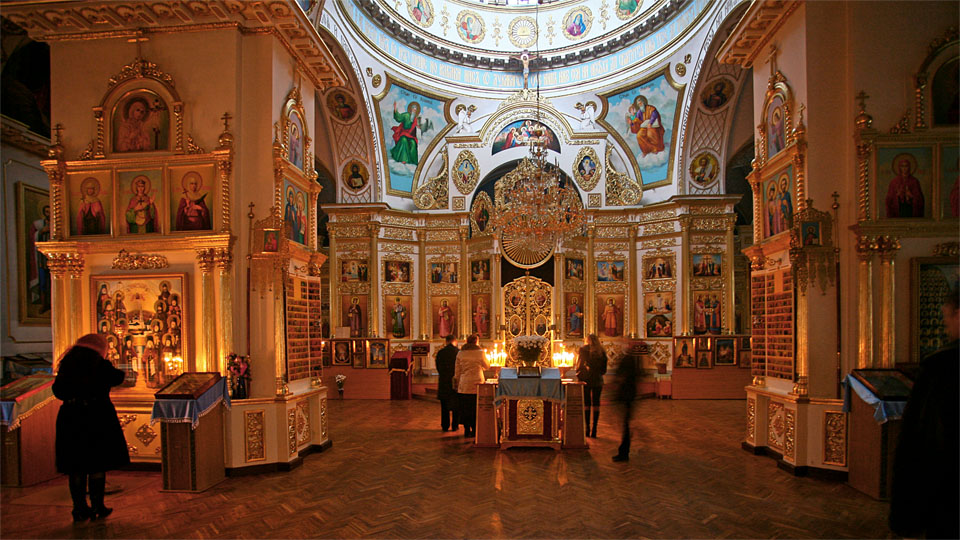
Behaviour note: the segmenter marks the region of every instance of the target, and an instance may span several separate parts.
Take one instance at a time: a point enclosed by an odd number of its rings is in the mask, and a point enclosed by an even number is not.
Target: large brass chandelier
[[[561,240],[581,234],[584,224],[583,206],[579,195],[572,183],[561,178],[559,166],[547,162],[543,124],[537,123],[530,145],[530,156],[523,159],[515,169],[504,176],[495,186],[494,212],[491,221],[492,228],[499,234],[505,254],[517,265],[529,267],[538,265],[549,255]]]

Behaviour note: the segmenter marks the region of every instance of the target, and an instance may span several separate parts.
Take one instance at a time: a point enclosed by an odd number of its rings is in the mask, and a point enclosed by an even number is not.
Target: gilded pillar
[[[894,326],[895,298],[894,260],[900,247],[899,239],[895,237],[884,236],[877,239],[880,252],[881,264],[881,292],[880,296],[881,308],[879,355],[879,368],[893,368],[895,364],[895,331]]]
[[[194,369],[198,371],[215,371],[218,366],[216,340],[216,330],[217,324],[213,273],[214,265],[214,249],[197,249],[197,259],[201,274],[200,330],[202,335],[200,353],[196,359]]]
[[[493,255],[491,278],[493,284],[491,301],[493,306],[497,306],[494,317],[494,331],[493,338],[496,340],[503,340],[502,326],[504,325],[504,304],[502,294],[501,259],[502,255],[498,252]]]
[[[804,397],[808,395],[809,365],[809,315],[808,291],[812,290],[812,286],[799,286],[797,290],[796,298],[797,304],[796,308],[795,367],[795,379],[791,394],[797,396]]]
[[[69,277],[72,255],[64,253],[45,253],[51,276],[51,301],[52,311],[51,316],[53,340],[53,356],[56,362],[73,343],[71,333],[71,322],[73,309],[70,303],[69,290]],[[53,365],[56,372],[57,366]]]
[[[722,261],[725,283],[725,314],[724,319],[726,322],[723,326],[722,332],[727,333],[735,333],[736,329],[736,321],[735,300],[736,296],[735,269],[735,258],[734,229],[736,222],[736,216],[727,216],[726,221],[726,234],[725,239],[726,253],[731,255],[724,256]],[[750,316],[748,311],[745,315]]]
[[[282,287],[275,287],[273,293],[272,297],[275,344],[274,354],[275,359],[276,394],[278,397],[287,395],[289,391],[287,384],[285,336],[285,316],[283,296],[283,291]]]
[[[431,319],[430,315],[427,279],[429,271],[426,261],[426,245],[425,234],[422,229],[418,231],[419,251],[418,258],[420,270],[417,274],[418,278],[420,294],[418,296],[419,303],[418,312],[418,318],[420,325],[420,338],[424,340],[431,338]]]
[[[220,232],[226,234],[231,234],[231,185],[230,180],[232,169],[232,151],[227,147],[223,147],[224,142],[229,142],[232,146],[232,141],[224,141],[224,136],[221,134],[221,148],[213,151],[216,161],[217,173],[219,177],[220,189]]]
[[[375,222],[368,224],[368,233],[370,237],[370,258],[368,261],[368,267],[370,292],[369,313],[368,320],[371,337],[381,337],[380,331],[381,315],[381,311],[380,307],[381,301],[379,289],[380,280],[379,249],[379,238],[380,224]]]
[[[57,124],[54,129],[55,133],[55,143],[50,147],[49,154],[52,159],[42,161],[41,165],[47,174],[50,184],[50,218],[51,222],[50,241],[62,240],[64,236],[64,212],[63,203],[66,199],[63,193],[66,171],[66,164],[64,160],[64,150],[61,139],[62,124]]]
[[[221,374],[226,375],[226,357],[229,353],[234,352],[233,322],[235,317],[233,310],[232,285],[232,252],[230,248],[217,248],[214,257],[217,268],[219,280],[219,295],[220,301],[218,313],[219,317],[219,340],[218,344],[217,369]]]
[[[679,219],[682,237],[678,263],[679,271],[679,284],[682,284],[682,299],[675,299],[675,302],[682,301],[682,305],[686,307],[682,311],[683,316],[682,325],[682,335],[691,335],[691,327],[690,322],[693,318],[694,305],[693,304],[690,283],[690,271],[688,262],[690,258],[690,225],[689,216],[681,216]],[[724,257],[729,260],[732,257]]]
[[[634,339],[639,337],[638,329],[639,313],[638,304],[642,303],[642,295],[638,289],[640,272],[638,270],[637,244],[639,231],[639,224],[630,224],[630,231],[628,285],[627,299],[629,312],[629,336]]]
[[[563,302],[564,294],[565,262],[565,254],[561,253],[557,253],[554,257],[555,262],[554,269],[554,280],[555,286],[553,292],[553,311],[551,319],[555,327],[554,339],[561,339],[563,335],[562,330],[562,324],[561,320],[564,312]]]
[[[83,296],[82,295],[82,278],[84,270],[85,262],[80,254],[70,260],[69,267],[69,281],[70,285],[69,298],[69,304],[75,308],[68,311],[69,321],[69,327],[67,339],[72,342],[86,333],[83,328],[82,315]]]
[[[329,264],[328,269],[330,290],[329,293],[329,312],[331,333],[331,337],[336,337],[335,333],[337,327],[341,326],[340,305],[341,298],[339,293],[340,283],[340,275],[337,248],[337,229],[333,226],[328,226],[329,248]]]
[[[310,197],[310,208],[314,210],[309,212],[309,226],[311,231],[308,235],[310,248],[315,251],[319,250],[320,246],[317,232],[318,228],[317,205],[318,197],[323,187],[315,182],[311,182]]]
[[[591,224],[587,229],[587,234],[588,240],[587,245],[586,268],[586,287],[584,304],[585,330],[584,335],[588,335],[597,332],[596,309],[595,303],[596,301],[595,291],[596,285],[595,279],[596,269],[596,264],[594,252],[596,231],[595,226]]]
[[[872,243],[869,237],[859,235],[856,247],[858,262],[858,351],[856,368],[861,369],[872,368],[874,339],[873,331],[874,327],[873,282],[873,255],[877,245]]]
[[[469,231],[467,226],[462,226],[458,229],[460,261],[459,267],[458,290],[459,302],[460,306],[459,313],[459,326],[461,339],[465,342],[467,336],[472,334],[472,317],[469,292],[470,276],[469,256],[467,250],[467,239]]]

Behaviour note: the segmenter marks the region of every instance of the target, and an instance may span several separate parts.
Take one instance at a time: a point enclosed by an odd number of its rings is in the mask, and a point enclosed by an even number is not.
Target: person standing
[[[438,389],[437,394],[441,404],[441,428],[444,433],[450,429],[454,431],[459,430],[459,413],[457,404],[458,396],[453,384],[457,357],[459,350],[457,346],[456,338],[452,335],[447,335],[445,339],[445,346],[438,351],[436,357],[436,363],[438,374]]]
[[[616,374],[618,387],[615,401],[619,402],[622,408],[623,421],[621,442],[618,448],[618,453],[611,458],[615,462],[628,461],[631,442],[630,424],[632,413],[633,402],[636,396],[636,387],[639,368],[638,364],[639,360],[638,355],[628,354],[621,358]]]
[[[607,370],[607,356],[596,334],[589,334],[584,346],[580,348],[576,372],[579,380],[585,383],[584,396],[586,427],[587,437],[597,438],[597,425],[600,413],[600,399],[603,383],[603,377]],[[593,425],[591,430],[591,405],[593,409]]]
[[[109,396],[110,388],[122,384],[126,374],[104,358],[107,350],[107,339],[99,334],[87,334],[79,339],[63,356],[58,366],[58,372],[52,388],[55,396],[63,402],[57,416],[55,449],[57,471],[69,475],[69,485],[73,506],[72,514],[75,522],[100,519],[109,515],[113,510],[104,506],[105,472],[125,466],[130,462],[127,446],[117,414]],[[89,478],[90,507],[85,502]]]
[[[464,427],[464,437],[471,437],[475,435],[476,419],[477,385],[486,381],[482,371],[489,368],[484,356],[483,350],[478,346],[478,336],[474,334],[467,337],[467,344],[461,349],[456,358],[456,362],[454,380],[457,388],[460,411],[459,421]]]
[[[942,308],[944,326],[950,341],[945,347],[932,353],[921,362],[921,369],[904,411],[901,430],[894,458],[889,522],[892,531],[901,536],[915,538],[960,538],[960,524],[957,517],[957,510],[960,506],[959,464],[960,440],[957,389],[960,375],[960,292],[955,289],[949,292]]]

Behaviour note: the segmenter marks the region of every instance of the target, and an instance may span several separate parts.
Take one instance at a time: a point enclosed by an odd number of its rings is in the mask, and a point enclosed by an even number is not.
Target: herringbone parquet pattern
[[[557,452],[538,448],[472,449],[459,433],[440,433],[437,402],[413,401],[335,401],[331,403],[333,448],[308,458],[293,472],[231,478],[200,495],[160,493],[160,473],[108,473],[109,481],[136,487],[107,498],[116,511],[104,522],[76,527],[70,522],[69,507],[46,504],[21,504],[17,500],[52,485],[67,490],[64,477],[29,489],[2,489],[0,538],[653,538],[888,538],[885,503],[875,501],[843,484],[793,476],[777,469],[774,460],[749,454],[740,449],[744,416],[743,401],[641,401],[634,422],[634,450],[628,463],[610,462],[620,438],[616,414],[608,406],[602,413],[599,437],[589,450]]]

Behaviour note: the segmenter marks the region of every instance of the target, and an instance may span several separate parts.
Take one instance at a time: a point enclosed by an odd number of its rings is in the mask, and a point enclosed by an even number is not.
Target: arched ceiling
[[[545,90],[584,84],[656,61],[660,54],[682,43],[697,27],[712,4],[711,0],[560,0],[539,6],[522,0],[499,0],[495,3],[472,0],[344,0],[329,4],[351,26],[365,49],[404,70],[411,70],[443,83],[513,92],[523,88],[521,54],[526,48],[530,53],[531,87],[538,86]]]

